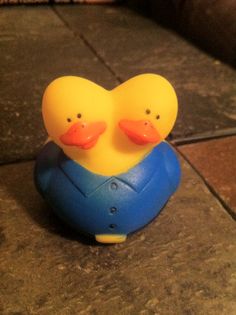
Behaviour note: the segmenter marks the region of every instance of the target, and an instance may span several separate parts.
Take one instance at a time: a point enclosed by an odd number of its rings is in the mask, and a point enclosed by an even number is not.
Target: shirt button
[[[112,182],[110,186],[112,190],[117,190],[118,186],[117,183],[113,182]]]
[[[113,230],[118,226],[115,224],[110,224],[109,227],[112,231]]]
[[[117,208],[116,207],[112,207],[109,209],[110,213],[111,214],[115,214],[117,212]]]

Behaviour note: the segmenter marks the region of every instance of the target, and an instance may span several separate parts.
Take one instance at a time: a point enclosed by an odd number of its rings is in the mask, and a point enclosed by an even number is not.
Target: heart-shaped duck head
[[[170,83],[164,78],[158,75],[150,74],[143,74],[130,79],[113,90],[117,104],[116,109],[116,116],[117,122],[123,134],[119,140],[128,152],[135,150],[139,147],[139,150],[147,151],[151,148],[155,146],[167,137],[174,125],[176,119],[178,106],[177,105],[177,98],[174,90]]]
[[[167,80],[160,76],[152,74],[143,74],[131,79],[110,91],[105,89],[86,79],[70,76],[58,78],[48,86],[43,97],[43,116],[46,128],[50,138],[61,148],[67,156],[92,172],[103,175],[116,175],[127,171],[138,163],[157,145],[169,134],[175,122],[177,113],[177,99],[173,88]]]

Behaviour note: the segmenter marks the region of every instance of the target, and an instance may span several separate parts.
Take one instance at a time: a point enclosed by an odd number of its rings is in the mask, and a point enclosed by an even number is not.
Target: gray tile
[[[203,183],[186,162],[182,162],[183,178],[179,190],[167,205],[159,217],[142,230],[128,237],[126,243],[109,246],[101,246],[87,241],[68,229],[52,214],[36,191],[32,179],[33,162],[0,167],[0,212],[1,218],[0,241],[0,265],[1,279],[0,286],[2,301],[1,314],[38,314],[42,315],[55,314],[59,315],[72,314],[102,314],[107,315],[113,313],[118,315],[143,314],[158,314],[181,315],[186,314],[235,315],[236,303],[236,235],[235,222],[208,191]]]
[[[112,7],[106,6],[92,7],[80,6],[76,7],[72,6],[60,7],[55,8],[76,34],[82,34],[98,53],[113,70],[119,78],[123,81],[139,73],[152,72],[165,76],[175,87],[178,95],[180,107],[178,120],[173,133],[174,139],[191,137],[195,135],[213,134],[223,132],[226,128],[228,133],[236,133],[236,72],[228,66],[211,57],[188,42],[172,31],[159,26],[155,22],[124,7]]]
[[[4,39],[10,38],[11,34],[14,37],[18,37],[22,35],[34,35],[47,36],[53,33],[57,34],[58,32],[62,33],[67,32],[64,24],[53,11],[49,6],[41,6],[35,7],[19,6],[15,7],[11,6],[9,7],[0,7],[0,38]]]
[[[0,163],[23,159],[33,158],[46,138],[41,117],[41,98],[45,88],[50,82],[57,77],[65,75],[76,75],[88,78],[108,88],[114,86],[117,82],[115,78],[90,50],[79,37],[75,36],[72,32],[65,27],[55,13],[48,7],[34,7],[20,8],[16,7],[5,11],[0,11],[0,45],[1,49],[0,70],[1,81],[0,86],[0,131],[1,135],[0,142]],[[5,28],[13,19],[15,23],[13,28]]]

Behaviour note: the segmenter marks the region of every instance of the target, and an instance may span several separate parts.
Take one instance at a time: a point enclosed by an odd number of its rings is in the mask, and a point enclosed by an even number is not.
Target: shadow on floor
[[[74,230],[59,219],[53,212],[36,190],[33,179],[34,162],[26,162],[22,163],[13,164],[1,167],[1,185],[5,188],[8,199],[12,202],[17,204],[17,210],[20,208],[32,219],[33,223],[44,229],[46,229],[51,233],[56,234],[63,238],[71,240],[76,240],[86,245],[95,246],[105,246],[96,242],[94,238],[90,236],[81,234]]]

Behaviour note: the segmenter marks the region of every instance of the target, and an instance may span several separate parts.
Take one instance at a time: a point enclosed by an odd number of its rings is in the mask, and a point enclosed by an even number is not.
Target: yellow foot
[[[121,243],[125,241],[127,236],[126,235],[118,234],[97,234],[99,235],[95,235],[95,238],[97,242],[104,243]]]

